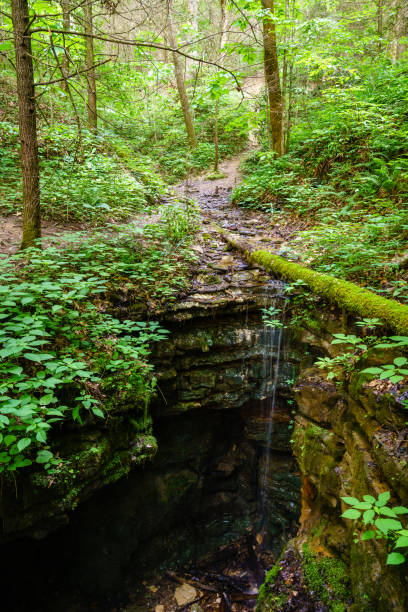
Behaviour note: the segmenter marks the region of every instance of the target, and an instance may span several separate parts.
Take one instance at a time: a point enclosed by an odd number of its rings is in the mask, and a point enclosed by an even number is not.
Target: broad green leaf
[[[362,534],[361,539],[363,541],[369,540],[375,537],[375,532],[371,530],[368,530]]]
[[[46,463],[48,463],[53,456],[53,453],[47,450],[43,450],[39,451],[36,458],[36,462],[41,464]]]
[[[36,362],[40,362],[52,359],[54,359],[54,355],[37,353],[25,353],[23,356],[27,359]]]
[[[386,536],[389,531],[397,530],[402,528],[402,526],[400,522],[394,519],[388,518],[385,519],[381,518],[377,518],[375,522],[376,527],[383,533],[384,533]]]
[[[386,506],[385,507],[381,507],[379,508],[379,512],[382,516],[383,515],[395,518],[397,517],[397,514],[394,509],[393,509]]]
[[[17,438],[15,435],[6,435],[4,438],[3,442],[6,446],[10,446],[13,442],[14,443]]]
[[[374,375],[379,374],[380,374],[384,371],[380,368],[373,367],[371,368],[367,368],[361,371],[361,373],[374,374]]]
[[[408,537],[406,536],[400,536],[397,540],[395,544],[395,548],[406,547],[408,547]]]
[[[380,493],[376,502],[376,505],[380,507],[384,506],[390,499],[390,491],[387,491]]]
[[[364,524],[366,524],[371,523],[375,515],[375,513],[373,509],[370,509],[363,513],[363,520]]]
[[[370,502],[371,503],[375,503],[376,501],[375,497],[374,497],[370,495],[364,495],[363,497],[364,501]]]
[[[346,504],[354,506],[355,505],[359,503],[359,501],[357,498],[351,497],[341,497],[341,498]]]
[[[360,510],[368,510],[372,508],[372,504],[368,502],[366,502],[362,501],[364,502],[359,502],[356,504],[354,504],[354,507]]]
[[[347,509],[341,516],[344,518],[351,519],[358,519],[361,515],[361,513],[357,510],[353,508],[349,508],[351,509]]]
[[[31,443],[31,439],[29,438],[22,438],[24,439],[20,439],[17,443],[17,447],[20,452],[30,445]]]
[[[388,554],[386,563],[388,564],[386,565],[399,565],[405,562],[405,557],[401,553],[395,552],[391,552],[393,553]]]

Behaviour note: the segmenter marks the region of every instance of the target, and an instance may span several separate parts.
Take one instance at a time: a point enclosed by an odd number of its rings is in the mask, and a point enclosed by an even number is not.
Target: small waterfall
[[[259,476],[259,495],[261,510],[261,520],[260,533],[263,540],[267,521],[268,499],[266,488],[269,473],[271,460],[271,446],[274,428],[274,417],[276,401],[277,387],[279,378],[283,333],[284,327],[283,323],[284,319],[286,300],[275,296],[271,297],[270,292],[265,296],[264,321],[264,341],[263,372],[267,419],[267,426],[265,446],[265,459],[263,472]],[[268,318],[268,313],[276,313],[276,322],[272,319]]]

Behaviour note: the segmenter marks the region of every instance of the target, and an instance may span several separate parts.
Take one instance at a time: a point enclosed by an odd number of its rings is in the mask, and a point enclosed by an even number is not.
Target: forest
[[[0,576],[2,608],[5,612],[265,612],[406,612],[408,599],[408,0],[0,0]]]

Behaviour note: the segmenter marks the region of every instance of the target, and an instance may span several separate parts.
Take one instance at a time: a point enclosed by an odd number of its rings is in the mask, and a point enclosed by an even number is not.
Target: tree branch
[[[80,70],[77,71],[70,74],[65,77],[52,80],[51,81],[35,83],[35,87],[51,85],[60,82],[65,81],[69,79],[79,75],[87,72],[92,69],[100,66],[107,63],[107,62],[112,61],[112,57],[109,57],[109,58],[102,61],[93,65],[92,67]]]
[[[241,86],[235,74],[227,68],[215,62],[195,57],[182,51],[178,48],[176,48],[166,45],[144,41],[131,41],[118,38],[102,36],[94,34],[90,34],[83,32],[76,32],[57,29],[52,29],[51,32],[55,34],[61,34],[71,36],[91,37],[100,41],[129,46],[149,48],[161,50],[166,50],[170,52],[176,53],[194,61],[214,66],[223,71],[231,75],[237,86],[237,90],[241,92],[242,91]],[[36,28],[31,30],[31,34],[42,33],[48,33],[48,30],[44,28]]]

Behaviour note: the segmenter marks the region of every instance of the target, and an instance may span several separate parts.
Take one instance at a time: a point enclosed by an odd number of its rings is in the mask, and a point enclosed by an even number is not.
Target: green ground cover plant
[[[244,161],[245,180],[234,190],[233,199],[239,205],[271,212],[271,222],[287,223],[291,217],[304,221],[308,228],[299,231],[286,250],[285,256],[303,261],[317,270],[358,282],[401,301],[406,299],[405,267],[398,264],[398,258],[405,251],[408,235],[408,159],[405,146],[408,124],[402,102],[408,91],[408,80],[404,68],[386,63],[373,67],[363,66],[349,83],[335,83],[308,99],[306,108],[293,127],[290,153],[276,159],[272,152],[260,150]]]
[[[154,309],[173,300],[187,284],[188,271],[193,259],[187,245],[197,227],[197,217],[177,202],[166,209],[163,221],[142,228],[110,227],[108,233],[62,235],[60,244],[53,244],[43,250],[32,249],[0,261],[0,344],[0,472],[12,472],[35,463],[44,465],[48,471],[61,463],[61,458],[54,455],[52,445],[52,429],[68,419],[78,423],[106,417],[112,404],[126,402],[128,391],[132,394],[133,402],[146,406],[155,385],[154,373],[148,359],[152,342],[164,339],[167,333],[153,320],[145,320]],[[109,313],[110,295],[119,292],[133,292],[145,312],[133,320],[121,320]],[[111,397],[108,406],[106,393]]]
[[[359,529],[366,528],[355,540],[355,542],[363,542],[374,539],[385,539],[388,549],[386,560],[386,565],[399,565],[405,562],[408,554],[408,530],[404,528],[401,521],[403,516],[408,514],[408,508],[402,506],[388,505],[391,497],[390,491],[385,491],[379,494],[377,498],[371,495],[364,495],[361,501],[353,497],[342,497],[343,502],[351,507],[343,512],[341,517],[352,520],[358,525]]]

